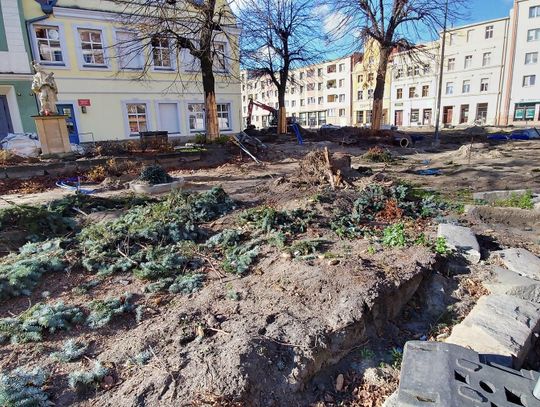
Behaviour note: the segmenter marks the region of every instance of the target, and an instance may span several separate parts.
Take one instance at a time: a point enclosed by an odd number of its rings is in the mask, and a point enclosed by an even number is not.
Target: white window
[[[403,76],[403,68],[398,68],[396,75],[396,79],[402,78]]]
[[[127,114],[127,118],[130,134],[137,134],[140,132],[148,131],[147,103],[127,103],[126,106]]]
[[[219,128],[221,130],[229,130],[232,128],[230,118],[230,106],[229,102],[224,104],[217,104],[217,113]]]
[[[63,64],[64,60],[63,52],[61,47],[60,30],[58,26],[33,26],[36,43],[39,62],[46,64]]]
[[[449,36],[449,45],[454,45],[455,41],[455,35],[454,33],[450,33]]]
[[[291,102],[291,107],[295,107],[296,106],[296,102],[297,101],[293,100]]]
[[[357,99],[359,100],[363,100],[363,91],[361,90],[357,92]]]
[[[446,95],[452,95],[453,93],[453,82],[447,82],[446,85]]]
[[[471,67],[472,65],[472,55],[468,55],[466,56],[465,57],[464,68],[466,69]]]
[[[468,30],[467,32],[467,36],[466,38],[467,42],[470,42],[472,38],[472,35],[474,30]]]
[[[336,113],[336,109],[327,109],[327,116],[331,117],[335,117]]]
[[[538,29],[532,29],[528,30],[527,35],[527,40],[528,42],[540,40],[540,28],[536,28]]]
[[[462,84],[462,93],[469,93],[470,91],[470,80],[464,80]]]
[[[488,25],[490,26],[486,26],[485,31],[485,39],[489,39],[493,38],[494,26],[492,25]]]
[[[523,87],[530,87],[535,85],[535,81],[536,75],[527,75],[523,77]]]
[[[339,109],[339,117],[345,117],[345,109]]]
[[[538,62],[538,52],[529,52],[531,53],[526,53],[525,58],[525,64],[528,65],[537,64]]]
[[[141,45],[140,41],[137,40],[137,36],[135,33],[127,31],[116,31],[116,44],[118,60],[119,69],[128,69],[135,70],[142,69],[143,65]]]
[[[368,99],[373,99],[373,94],[374,90],[372,89],[368,89]]]
[[[324,103],[324,97],[320,96],[322,97],[318,97],[318,104],[320,105]]]
[[[200,132],[205,130],[205,107],[204,103],[188,103],[188,119],[190,132]]]
[[[483,78],[481,79],[480,90],[482,92],[487,92],[489,87],[489,79],[487,78]]]
[[[529,9],[529,18],[533,18],[540,17],[540,6],[531,6]]]
[[[449,71],[453,71],[455,68],[455,58],[448,58],[447,63],[447,70]]]
[[[482,67],[483,66],[489,66],[491,63],[491,52],[485,52],[487,53],[483,53]]]
[[[339,102],[341,103],[345,102],[345,94],[340,94],[339,97]]]
[[[172,62],[171,53],[170,42],[169,38],[162,36],[154,36],[151,43],[152,45],[152,50],[153,64],[155,69],[162,70],[168,70],[172,69]]]
[[[426,75],[430,73],[431,69],[431,68],[430,64],[424,64],[423,69],[423,74]]]
[[[227,70],[226,63],[226,48],[225,43],[215,43],[214,46],[214,53],[213,64],[214,70],[218,71],[223,72]]]
[[[343,72],[345,69],[345,64],[341,63],[343,64],[339,64],[339,72]]]
[[[106,67],[105,59],[104,44],[103,46],[102,34],[101,30],[79,28],[78,33],[80,40],[81,51],[84,66]]]
[[[419,75],[420,73],[420,69],[418,65],[415,65],[414,68],[414,75]]]
[[[338,87],[340,87],[340,88],[344,86],[344,79],[340,79],[338,83]]]

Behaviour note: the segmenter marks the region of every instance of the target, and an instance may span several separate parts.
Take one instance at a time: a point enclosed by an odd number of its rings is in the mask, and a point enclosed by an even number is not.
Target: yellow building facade
[[[33,59],[41,64],[47,72],[53,72],[59,89],[57,105],[59,112],[70,116],[68,123],[71,142],[87,142],[109,140],[128,140],[138,136],[141,131],[168,131],[170,137],[190,138],[196,134],[205,132],[204,95],[200,73],[192,56],[185,50],[176,52],[165,38],[154,44],[151,52],[125,57],[119,47],[135,33],[120,23],[118,10],[113,2],[105,0],[58,0],[48,9],[33,0],[23,0],[23,7]],[[215,72],[218,115],[221,132],[225,134],[239,132],[241,125],[241,95],[238,56],[238,28],[230,28],[227,35],[216,36],[223,50],[223,57],[218,61],[219,71]],[[149,58],[151,66],[143,80],[138,79]]]
[[[356,126],[368,126],[371,124],[373,101],[373,95],[376,83],[376,75],[379,59],[379,46],[373,41],[368,41],[364,48],[364,53],[353,61],[352,78],[352,102],[353,124]],[[391,88],[391,83],[392,77],[390,69],[387,68],[385,88],[383,103],[383,124],[389,124],[389,117],[388,113],[390,104]]]

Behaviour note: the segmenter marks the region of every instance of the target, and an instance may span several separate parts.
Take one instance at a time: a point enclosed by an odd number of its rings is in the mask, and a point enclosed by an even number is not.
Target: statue
[[[57,114],[57,108],[56,106],[58,89],[54,77],[54,73],[46,73],[39,64],[34,61],[33,65],[35,73],[32,84],[32,91],[38,96],[40,107],[40,115],[48,116]]]

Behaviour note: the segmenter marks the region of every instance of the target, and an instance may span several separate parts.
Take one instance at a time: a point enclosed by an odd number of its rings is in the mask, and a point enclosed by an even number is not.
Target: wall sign
[[[78,105],[81,107],[85,106],[83,107],[91,106],[91,102],[90,99],[78,99]]]

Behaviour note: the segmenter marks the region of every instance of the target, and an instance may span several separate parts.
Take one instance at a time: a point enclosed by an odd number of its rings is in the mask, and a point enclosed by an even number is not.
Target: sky
[[[513,4],[513,0],[470,0],[469,5],[470,9],[468,19],[460,22],[459,25],[463,25],[476,22],[504,17],[508,17]]]

